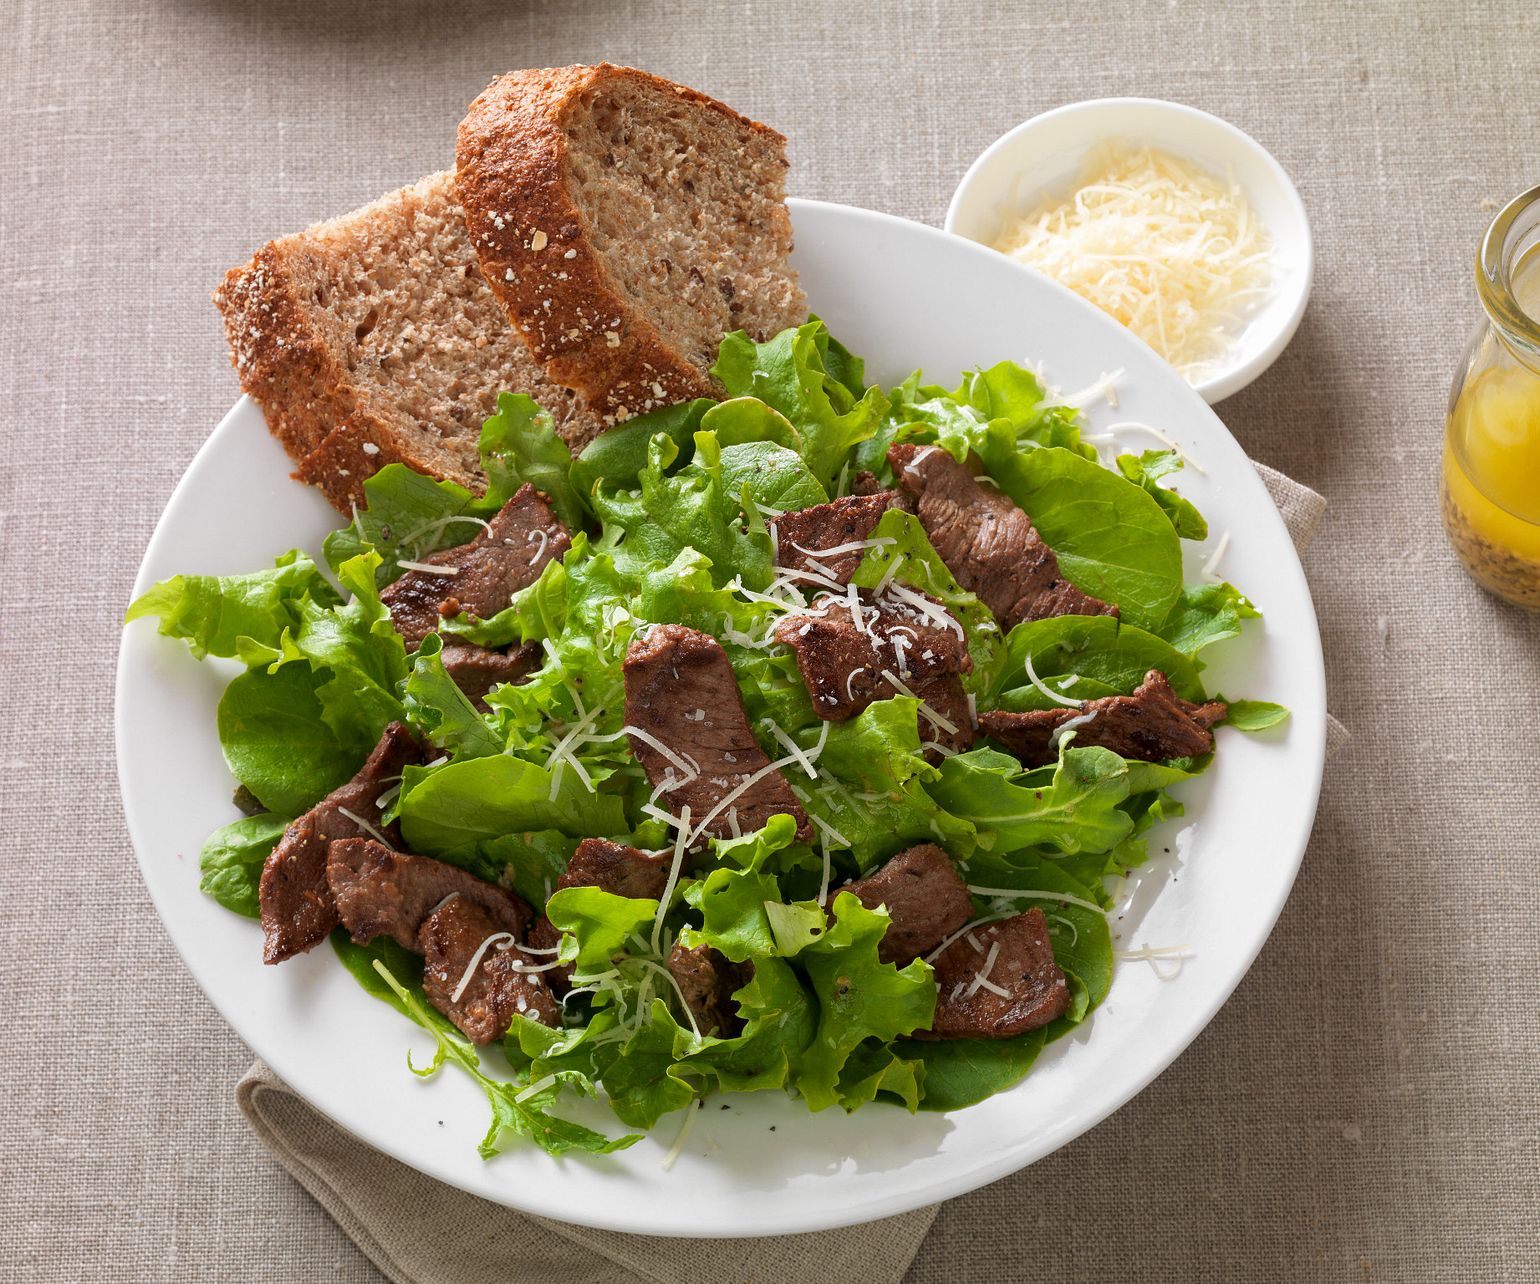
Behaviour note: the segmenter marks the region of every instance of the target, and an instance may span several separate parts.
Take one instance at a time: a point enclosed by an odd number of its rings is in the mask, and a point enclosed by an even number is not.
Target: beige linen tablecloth
[[[230,1089],[251,1058],[191,983],[154,918],[126,843],[111,762],[111,679],[118,620],[145,540],[178,475],[236,393],[207,291],[263,239],[348,208],[450,160],[449,133],[471,95],[503,68],[612,57],[695,83],[793,135],[791,191],[937,221],[965,164],[1008,125],[1062,101],[1119,93],[1173,97],[1220,113],[1261,138],[1296,177],[1315,224],[1316,294],[1296,341],[1274,369],[1219,410],[1249,452],[1324,493],[1332,507],[1307,560],[1325,637],[1333,709],[1355,732],[1326,785],[1310,854],[1276,933],[1230,1004],[1170,1071],[1109,1121],[1024,1173],[944,1206],[909,1275],[918,1284],[1008,1278],[1127,1281],[1535,1279],[1540,1272],[1540,982],[1536,891],[1540,622],[1494,604],[1465,580],[1442,542],[1433,495],[1449,375],[1474,316],[1470,259],[1493,204],[1533,183],[1540,28],[1532,5],[1096,6],[1077,4],[842,6],[807,0],[722,4],[491,0],[475,3],[192,0],[24,0],[6,7],[0,51],[0,395],[6,444],[1,503],[0,811],[4,990],[11,1020],[0,1135],[0,1274],[9,1279],[377,1281],[375,1268],[263,1149],[237,1112]]]

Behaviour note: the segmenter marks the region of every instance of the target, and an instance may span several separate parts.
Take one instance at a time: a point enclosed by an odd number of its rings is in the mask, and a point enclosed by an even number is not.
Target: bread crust
[[[702,93],[639,70],[607,64],[517,71],[496,78],[471,105],[458,130],[456,190],[484,276],[550,377],[578,392],[587,408],[607,424],[687,399],[722,395],[714,380],[674,347],[629,300],[585,235],[585,216],[572,197],[568,182],[566,125],[586,95],[612,81],[629,79],[678,96],[682,101],[714,111],[784,147],[784,137]]]
[[[300,459],[315,449],[335,424],[356,410],[355,400],[349,393],[350,380],[323,337],[314,333],[293,294],[291,276],[279,244],[270,241],[243,267],[230,270],[212,296],[222,315],[231,358],[242,389],[261,407],[270,429],[293,459]]]

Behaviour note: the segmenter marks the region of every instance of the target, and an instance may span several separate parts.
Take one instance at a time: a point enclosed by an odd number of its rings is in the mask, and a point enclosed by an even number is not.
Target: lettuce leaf
[[[1057,765],[1024,772],[1015,758],[985,747],[945,759],[940,766],[938,779],[925,786],[933,798],[952,815],[975,826],[990,849],[1008,851],[1041,843],[1067,853],[1110,850],[1132,832],[1134,822],[1120,806],[1129,796],[1129,767],[1119,755],[1099,747],[1076,749],[1067,737]]]
[[[1163,510],[1180,538],[1190,540],[1201,540],[1207,538],[1209,526],[1193,504],[1173,490],[1158,485],[1158,480],[1185,467],[1182,457],[1176,450],[1150,450],[1138,455],[1124,454],[1116,458],[1116,467],[1123,477],[1144,489]]]
[[[793,1079],[811,1110],[817,1111],[839,1104],[851,1110],[872,1096],[864,1088],[840,1081],[850,1055],[869,1037],[885,1042],[931,1024],[937,995],[931,967],[918,959],[901,969],[878,961],[877,946],[889,923],[886,913],[867,910],[855,896],[842,892],[833,899],[834,923],[824,936],[808,945],[799,956],[819,1003],[819,1021],[812,1041],[802,1054]]]
[[[1171,610],[1182,590],[1182,560],[1179,537],[1160,504],[1142,487],[1071,450],[1051,446],[1022,452],[987,433],[978,450],[986,471],[1015,503],[1027,512],[1045,542],[1054,550],[1064,574],[1080,589],[1120,607],[1126,623],[1157,630]]]
[[[578,837],[620,835],[627,831],[621,799],[613,795],[591,793],[570,769],[553,785],[552,772],[517,757],[502,754],[446,763],[436,768],[407,767],[397,811],[406,845],[413,851],[430,855],[445,855],[517,833],[552,829]]]
[[[158,633],[185,640],[195,656],[236,657],[243,638],[265,647],[277,647],[284,634],[298,628],[302,608],[308,604],[324,610],[342,600],[311,558],[296,549],[277,557],[273,569],[243,575],[225,576],[178,575],[154,586],[132,603],[125,614],[125,624],[141,618],[159,618]]]
[[[494,511],[512,497],[525,482],[531,484],[548,498],[560,520],[571,533],[581,529],[587,518],[587,508],[570,478],[573,462],[567,444],[556,434],[552,417],[526,395],[503,392],[498,395],[497,411],[484,422],[477,446],[489,485],[483,503]]]
[[[1109,616],[1061,616],[1018,624],[1007,637],[1004,659],[996,695],[999,707],[1015,711],[1054,707],[1055,703],[1029,682],[1026,673],[1027,661],[1046,687],[1074,699],[1132,692],[1152,669],[1162,670],[1179,696],[1191,700],[1204,700],[1204,689],[1194,662],[1163,639]],[[1073,677],[1077,680],[1067,685],[1064,679]]]
[[[461,760],[502,753],[503,741],[450,677],[442,662],[442,641],[438,634],[429,634],[418,649],[404,687],[404,705],[408,718],[435,745]]]
[[[802,442],[801,454],[816,480],[827,492],[854,447],[874,434],[888,402],[879,387],[859,388],[863,373],[859,363],[833,340],[822,322],[814,318],[802,326],[784,331],[766,343],[756,343],[740,330],[725,337],[712,371],[732,397],[752,397],[761,400],[785,417],[796,429]]]
[[[1177,650],[1188,657],[1195,657],[1199,651],[1215,643],[1241,635],[1243,620],[1260,618],[1260,612],[1233,585],[1227,583],[1187,585],[1159,630],[1161,636]]]
[[[428,1003],[420,988],[421,962],[385,937],[367,946],[354,945],[341,930],[332,934],[332,945],[346,967],[371,993],[389,1003],[433,1036],[436,1046],[431,1063],[420,1069],[407,1060],[411,1072],[427,1079],[452,1060],[483,1089],[491,1110],[491,1123],[478,1149],[484,1159],[491,1159],[502,1150],[504,1134],[514,1134],[535,1143],[554,1157],[573,1152],[600,1154],[624,1149],[641,1139],[637,1133],[611,1139],[591,1129],[551,1114],[548,1109],[566,1085],[592,1092],[592,1086],[577,1076],[565,1076],[530,1094],[531,1083],[494,1079],[485,1072],[475,1046]]]
[[[205,842],[199,856],[200,888],[226,908],[249,918],[259,918],[258,889],[262,870],[268,856],[291,822],[286,818],[270,813],[243,818],[214,831]]]

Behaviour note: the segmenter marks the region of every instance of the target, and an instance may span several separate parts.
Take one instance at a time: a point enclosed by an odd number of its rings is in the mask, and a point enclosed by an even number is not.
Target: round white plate
[[[1294,716],[1281,732],[1253,738],[1222,729],[1215,767],[1186,790],[1187,817],[1158,833],[1152,850],[1172,849],[1139,875],[1118,945],[1188,946],[1192,955],[1176,980],[1160,980],[1146,962],[1122,963],[1106,1003],[1077,1034],[1050,1047],[1020,1086],[963,1112],[912,1116],[891,1105],[814,1115],[775,1093],[710,1099],[671,1172],[659,1166],[682,1116],[665,1118],[652,1138],[612,1157],[554,1160],[520,1142],[489,1163],[475,1153],[489,1116],[480,1090],[451,1066],[427,1082],[407,1073],[407,1050],[422,1058],[427,1036],[359,988],[326,947],[274,968],[261,965],[258,925],[229,913],[198,891],[197,853],[207,833],[236,817],[215,732],[215,706],[232,669],[223,662],[199,662],[145,621],[125,630],[117,680],[117,753],[127,821],[149,889],[169,933],[198,983],[247,1044],[312,1105],[366,1142],[430,1175],[496,1202],[556,1219],[652,1235],[764,1235],[819,1230],[892,1215],[956,1195],[1024,1167],[1087,1130],[1149,1083],[1212,1018],[1262,947],[1294,880],[1315,810],[1324,754],[1324,682],[1319,639],[1306,582],[1280,518],[1240,447],[1192,389],[1115,323],[1059,286],[958,236],[860,209],[794,200],[798,267],[815,310],[885,385],[919,365],[938,381],[1008,357],[1037,363],[1056,386],[1072,390],[1120,367],[1119,408],[1090,407],[1091,426],[1135,418],[1164,427],[1207,472],[1183,474],[1183,487],[1230,542],[1221,567],[1266,612],[1265,626],[1215,650],[1210,689],[1288,703]],[[241,400],[207,441],[177,488],[151,541],[134,591],[179,572],[231,573],[256,569],[292,545],[314,551],[338,519],[319,494],[288,479],[289,465],[252,402]],[[621,1131],[595,1102],[573,1113],[586,1122]],[[1208,550],[1189,555],[1193,578]]]

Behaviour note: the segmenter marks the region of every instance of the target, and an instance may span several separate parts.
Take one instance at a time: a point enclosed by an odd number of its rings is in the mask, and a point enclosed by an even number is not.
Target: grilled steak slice
[[[572,540],[543,495],[526,482],[471,542],[435,552],[422,559],[424,564],[446,568],[442,573],[408,570],[380,594],[409,650],[415,649],[427,634],[438,628],[441,616],[454,616],[463,611],[475,617],[488,617],[507,607],[513,594],[537,579],[548,562],[564,555]]]
[[[485,908],[464,896],[455,895],[424,919],[415,944],[424,958],[423,988],[430,1002],[476,1044],[485,1045],[504,1038],[517,1014],[551,1025],[560,1026],[559,1009],[541,973],[522,970],[535,964],[517,948],[517,942]],[[482,951],[475,970],[456,999],[455,994],[478,951]]]
[[[1026,913],[980,926],[958,938],[933,960],[939,994],[931,1030],[916,1030],[912,1037],[923,1040],[976,1039],[1005,1039],[1046,1025],[1064,1013],[1070,1000],[1066,979],[1054,959],[1046,921],[1041,909],[1033,908]],[[990,988],[990,984],[1006,991],[1003,995]],[[989,985],[976,983],[982,975]]]
[[[853,476],[851,487],[852,494],[858,496],[874,495],[886,491],[882,483],[873,471],[862,469]],[[913,511],[911,501],[899,491],[900,500],[896,506],[902,507],[907,511]]]
[[[752,962],[733,963],[711,947],[704,945],[688,948],[676,942],[670,953],[666,966],[677,982],[686,1004],[701,1034],[714,1034],[721,1038],[733,1038],[742,1033],[744,1023],[731,996],[753,978],[754,970]]]
[[[734,812],[740,832],[757,831],[775,814],[790,814],[797,822],[800,841],[811,838],[811,824],[783,775],[777,770],[746,783],[771,764],[753,736],[728,657],[715,638],[677,624],[658,625],[631,641],[624,664],[626,723],[648,733],[688,767],[684,769],[646,740],[631,735],[631,747],[654,786],[672,784],[662,792],[670,811],[677,815],[688,805],[693,825],[700,826],[715,811],[705,831],[721,838],[732,835]]]
[[[455,894],[480,906],[497,922],[499,929],[522,939],[532,920],[532,910],[520,897],[443,861],[395,851],[372,839],[349,838],[331,843],[325,873],[340,919],[357,944],[366,944],[378,935],[387,935],[406,948],[416,950],[422,922],[449,896]]]
[[[292,823],[265,862],[259,885],[259,902],[264,940],[263,961],[272,965],[313,947],[339,923],[326,876],[327,851],[331,840],[360,837],[366,832],[343,812],[362,818],[395,842],[399,836],[395,826],[380,827],[377,799],[394,787],[406,765],[422,763],[422,749],[406,725],[398,722],[389,725],[359,773]]]
[[[845,721],[875,702],[900,693],[892,678],[910,689],[941,675],[970,672],[972,664],[960,625],[942,610],[950,626],[943,626],[910,603],[891,596],[875,597],[868,591],[858,591],[854,610],[847,597],[826,594],[817,599],[809,610],[783,616],[771,633],[775,640],[792,648],[818,717],[830,721]]]
[[[965,692],[957,675],[972,669],[961,625],[942,609],[946,626],[910,602],[888,594],[880,598],[861,590],[855,610],[845,596],[823,595],[809,611],[784,616],[771,636],[792,648],[816,713],[826,721],[846,721],[875,701],[907,693],[919,697],[921,739],[956,753],[972,746],[973,728]]]
[[[1088,718],[1074,727],[1076,746],[1101,746],[1129,759],[1155,762],[1203,755],[1213,750],[1212,726],[1224,718],[1228,706],[1219,700],[1198,704],[1177,696],[1163,672],[1151,669],[1132,694],[1091,699],[1080,707],[1022,712],[990,711],[979,718],[980,728],[1031,768],[1057,761],[1054,733],[1071,719]]]
[[[889,507],[907,505],[907,500],[897,492],[881,490],[871,495],[845,497],[800,510],[789,511],[770,519],[769,524],[774,534],[777,566],[811,573],[843,585],[847,583],[864,558],[865,548],[848,546],[865,542]]]
[[[615,895],[635,899],[660,899],[668,880],[672,860],[668,853],[653,854],[603,838],[587,838],[579,844],[565,871],[558,878],[556,889],[584,886],[595,887]]]
[[[486,711],[485,697],[498,685],[520,681],[541,665],[543,653],[538,643],[527,643],[501,652],[472,644],[451,643],[443,647],[441,659],[447,674],[478,710]]]
[[[1005,632],[1023,621],[1062,615],[1118,615],[1118,608],[1082,592],[1062,576],[1055,554],[1041,539],[1027,514],[1002,493],[986,488],[945,451],[937,447],[894,444],[887,455],[902,488],[917,499],[917,515],[937,553],[963,586],[973,591],[991,609]]]
[[[555,890],[581,886],[592,886],[615,895],[636,899],[660,899],[667,883],[671,862],[667,854],[652,854],[603,838],[587,838],[579,844],[566,869],[558,878]],[[540,952],[559,946],[561,934],[542,913],[530,934],[529,943]],[[555,993],[564,994],[570,989],[572,966],[562,965],[543,974]],[[552,961],[553,956],[542,952],[539,956],[542,961]]]
[[[870,876],[847,884],[838,890],[854,894],[868,910],[886,906],[891,922],[878,947],[879,961],[902,966],[931,951],[974,914],[971,896],[947,854],[935,844],[925,843],[901,851]]]

